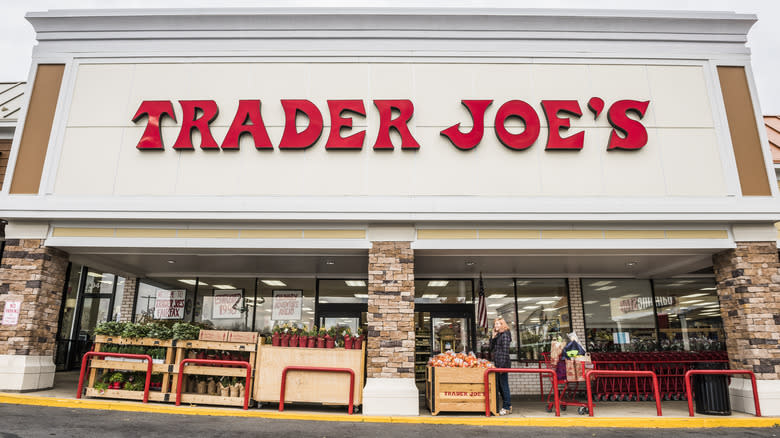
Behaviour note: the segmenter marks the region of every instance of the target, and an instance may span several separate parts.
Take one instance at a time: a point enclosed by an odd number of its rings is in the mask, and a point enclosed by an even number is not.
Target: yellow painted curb
[[[725,418],[671,417],[635,417],[613,418],[570,417],[518,418],[496,417],[404,417],[282,412],[252,409],[247,411],[233,408],[220,408],[153,403],[145,404],[135,402],[88,399],[69,399],[18,394],[0,393],[0,403],[39,406],[168,414],[258,418],[288,420],[379,423],[436,424],[484,426],[568,427],[609,428],[703,428],[725,427],[729,428],[770,427],[780,424],[780,417]]]

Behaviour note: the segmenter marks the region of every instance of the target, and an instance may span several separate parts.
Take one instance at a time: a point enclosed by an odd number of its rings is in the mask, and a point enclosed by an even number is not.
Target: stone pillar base
[[[759,400],[762,416],[780,416],[780,380],[757,380],[756,382],[759,396]],[[750,379],[735,378],[733,378],[729,387],[729,391],[732,410],[746,413],[755,414],[755,409],[751,383]]]
[[[56,367],[51,356],[0,355],[0,391],[17,391],[19,392],[49,389],[53,387]]]
[[[415,378],[367,378],[365,386],[363,390],[363,415],[398,416],[419,416],[419,391],[415,384]]]

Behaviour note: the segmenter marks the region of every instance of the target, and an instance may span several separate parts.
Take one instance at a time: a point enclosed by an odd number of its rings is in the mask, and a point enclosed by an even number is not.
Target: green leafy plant
[[[172,328],[172,333],[173,339],[178,340],[193,340],[198,339],[200,332],[200,327],[192,324],[186,323],[175,323]]]
[[[165,325],[156,323],[147,324],[148,330],[148,336],[152,338],[167,340],[168,339],[172,339],[174,335],[173,329]]]
[[[98,382],[94,384],[93,388],[96,390],[100,391],[104,391],[108,389],[108,383],[106,382]]]
[[[112,321],[107,321],[98,324],[93,332],[97,335],[114,336],[121,336],[126,326],[130,323],[124,323]]]
[[[112,383],[121,383],[124,381],[124,377],[123,373],[119,372],[114,372],[109,378],[109,382]]]

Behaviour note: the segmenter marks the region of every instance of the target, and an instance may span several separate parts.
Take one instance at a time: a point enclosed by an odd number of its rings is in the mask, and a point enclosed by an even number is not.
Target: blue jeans
[[[498,389],[500,394],[503,401],[502,408],[508,410],[511,408],[511,398],[508,380],[508,373],[496,373],[498,382]]]

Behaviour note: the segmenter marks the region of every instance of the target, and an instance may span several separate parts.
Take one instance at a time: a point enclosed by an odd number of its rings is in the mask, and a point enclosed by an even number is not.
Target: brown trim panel
[[[10,140],[0,140],[0,190],[2,190],[3,182],[5,178],[12,141]]]
[[[771,196],[771,191],[765,163],[751,96],[744,67],[728,66],[718,66],[717,68],[737,167],[742,192],[743,196]]]
[[[38,194],[45,159],[64,70],[64,64],[43,64],[38,66],[37,72],[23,129],[9,194]]]

